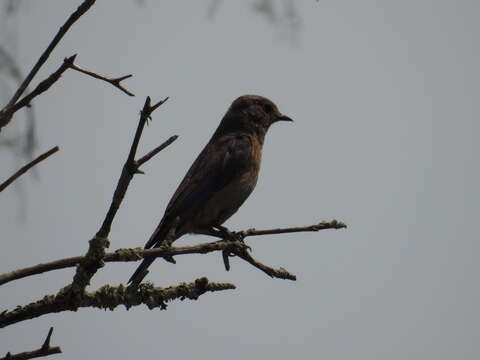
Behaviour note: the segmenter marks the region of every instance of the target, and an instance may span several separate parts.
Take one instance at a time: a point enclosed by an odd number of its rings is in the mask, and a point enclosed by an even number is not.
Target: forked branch
[[[151,114],[169,98],[166,98],[151,106],[151,98],[147,97],[139,120],[134,138],[127,158],[116,186],[110,206],[100,228],[95,235],[89,242],[89,248],[85,256],[80,261],[78,265],[71,285],[69,289],[76,294],[81,294],[89,284],[91,279],[100,267],[104,265],[105,250],[109,245],[108,236],[110,232],[112,223],[128,189],[130,182],[135,174],[139,172],[139,162],[135,158],[139,143],[145,125],[151,117]],[[178,137],[174,136],[169,139],[163,144],[152,152],[141,159],[147,158],[142,163],[152,158],[153,156],[173,142]]]
[[[316,231],[327,229],[337,229],[346,228],[345,224],[336,220],[328,222],[324,222],[314,225],[302,227],[285,228],[264,230],[256,230],[252,229],[235,233],[228,239],[214,242],[197,244],[198,245],[148,249],[137,248],[129,249],[119,249],[114,252],[106,253],[102,260],[105,262],[129,262],[138,261],[146,257],[162,258],[190,254],[205,254],[218,251],[229,254],[233,253],[265,272],[270,276],[274,277],[294,280],[294,275],[286,276],[285,271],[281,269],[277,271],[253,260],[245,251],[246,245],[243,243],[244,237],[262,235],[277,234],[293,232]],[[4,284],[11,281],[46,272],[77,266],[84,258],[83,256],[77,256],[58,260],[21,269],[0,275],[0,285]]]
[[[54,84],[58,81],[64,72],[69,69],[75,70],[101,80],[106,81],[130,96],[134,96],[134,94],[124,87],[120,82],[130,77],[133,75],[127,75],[116,78],[109,78],[81,68],[74,63],[77,55],[76,54],[64,59],[64,60],[58,69],[45,79],[38,84],[32,91],[17,102],[1,111],[7,111],[11,115],[12,115],[19,110],[30,105],[33,99],[45,92]]]
[[[55,354],[62,353],[61,348],[57,346],[53,347],[50,345],[50,341],[53,331],[53,327],[51,327],[44,342],[40,348],[36,350],[25,352],[15,354],[7,353],[5,357],[0,358],[0,360],[23,360],[47,356]]]
[[[30,72],[21,84],[6,106],[0,110],[0,130],[9,123],[12,117],[15,112],[14,107],[33,79],[50,55],[56,46],[74,23],[94,5],[95,0],[84,0],[82,4],[70,15],[66,22],[62,25],[57,33],[46,49],[41,55]],[[26,102],[27,106],[28,102]]]
[[[138,173],[140,164],[135,158],[141,136],[145,125],[150,118],[153,111],[168,100],[168,97],[152,106],[150,97],[147,97],[144,105],[133,141],[126,161],[124,165],[114,193],[113,198],[106,216],[96,236],[99,237],[107,237],[110,231],[113,220],[122,202],[130,182],[135,174]],[[172,136],[156,149],[153,155],[148,154],[140,159],[142,164],[151,159],[152,157],[172,143],[179,137],[177,136]],[[146,160],[141,160],[148,157]]]
[[[91,71],[86,69],[84,69],[72,63],[69,67],[72,69],[90,76],[97,79],[110,83],[110,84],[124,92],[126,94],[130,96],[135,96],[132,92],[125,88],[121,83],[124,80],[134,76],[131,74],[115,78],[109,78]]]
[[[9,102],[7,106],[10,106],[17,102],[20,97],[28,86],[41,67],[46,61],[53,50],[70,28],[77,20],[93,6],[96,0],[85,0],[70,16],[67,20],[61,27],[55,36],[46,49],[39,58],[34,66],[30,72],[15,93]]]

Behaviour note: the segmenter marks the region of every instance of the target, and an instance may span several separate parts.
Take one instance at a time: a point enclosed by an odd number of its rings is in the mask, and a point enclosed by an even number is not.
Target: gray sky
[[[281,111],[295,119],[295,124],[277,124],[267,136],[260,179],[254,194],[225,225],[235,229],[304,225],[334,218],[347,222],[348,230],[271,236],[247,240],[259,260],[276,267],[282,266],[298,276],[297,282],[273,280],[240,260],[232,259],[232,271],[225,273],[220,255],[178,257],[176,265],[156,260],[148,279],[162,286],[206,276],[211,280],[234,282],[238,290],[205,295],[195,302],[171,303],[167,311],[149,311],[145,307],[107,312],[89,309],[46,316],[9,327],[0,335],[0,351],[18,352],[39,347],[50,326],[55,327],[52,343],[63,347],[65,359],[157,357],[173,359],[232,359],[258,358],[281,359],[478,359],[480,352],[479,338],[478,237],[479,190],[478,145],[479,88],[478,1],[295,1],[302,23],[295,46],[285,39],[285,29],[273,26],[244,2],[225,1],[212,21],[207,20],[208,1],[147,1],[143,8],[130,1],[100,1],[74,26],[52,56],[39,79],[51,73],[65,57],[78,52],[77,64],[107,75],[135,74],[125,84],[138,95],[134,99],[103,83],[69,71],[49,92],[35,101],[41,153],[57,143],[62,151],[38,166],[39,182],[28,176],[21,181],[29,199],[25,222],[18,221],[19,197],[14,187],[1,193],[3,213],[0,222],[4,246],[0,272],[86,252],[88,241],[101,223],[128,150],[145,96],[172,98],[156,113],[142,140],[140,154],[145,152],[176,133],[181,139],[144,167],[147,175],[134,178],[111,232],[111,248],[143,246],[160,219],[166,204],[194,158],[208,140],[232,100],[245,92],[267,96],[277,103]],[[28,70],[79,1],[45,1],[24,2],[19,23],[17,52],[23,69]],[[57,291],[71,279],[72,269],[40,275],[5,285],[0,290],[2,308],[11,308]],[[92,290],[104,284],[125,282],[137,264],[110,264],[93,279]],[[0,155],[2,179],[18,167],[5,150]],[[210,240],[204,237],[184,236],[179,244]],[[5,134],[23,125],[19,119]]]

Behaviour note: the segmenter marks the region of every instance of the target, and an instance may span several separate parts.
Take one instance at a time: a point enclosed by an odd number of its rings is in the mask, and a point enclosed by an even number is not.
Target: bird
[[[280,113],[276,105],[266,97],[255,95],[242,95],[233,101],[211,138],[191,166],[172,197],[159,224],[145,245],[145,249],[156,248],[162,246],[170,246],[173,241],[188,233],[208,235],[214,235],[228,230],[221,225],[239,209],[255,188],[260,168],[264,138],[270,126],[279,121],[294,121],[289,117]],[[139,284],[147,274],[147,270],[156,258],[145,257],[127,283]],[[166,261],[175,262],[173,258],[166,257]]]

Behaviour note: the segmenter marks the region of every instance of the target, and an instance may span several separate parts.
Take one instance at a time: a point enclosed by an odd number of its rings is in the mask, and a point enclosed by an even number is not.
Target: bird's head
[[[237,98],[231,105],[224,117],[217,131],[221,133],[240,131],[243,132],[255,133],[263,138],[269,127],[274,123],[280,121],[294,121],[290,118],[280,113],[276,105],[270,100],[264,97],[255,95],[244,95]]]

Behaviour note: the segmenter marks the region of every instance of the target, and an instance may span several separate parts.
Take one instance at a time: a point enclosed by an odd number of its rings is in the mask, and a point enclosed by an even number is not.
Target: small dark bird
[[[233,102],[210,140],[189,169],[167,206],[164,216],[146,244],[145,249],[171,244],[175,240],[188,233],[213,235],[226,231],[222,224],[234,214],[249,196],[256,185],[260,167],[263,142],[267,131],[272,124],[278,121],[293,121],[288,117],[281,114],[275,104],[267,98],[254,95],[242,95]],[[138,283],[146,276],[149,265],[153,262],[155,258],[145,258],[131,277],[129,282]],[[174,262],[172,257],[169,261]]]

